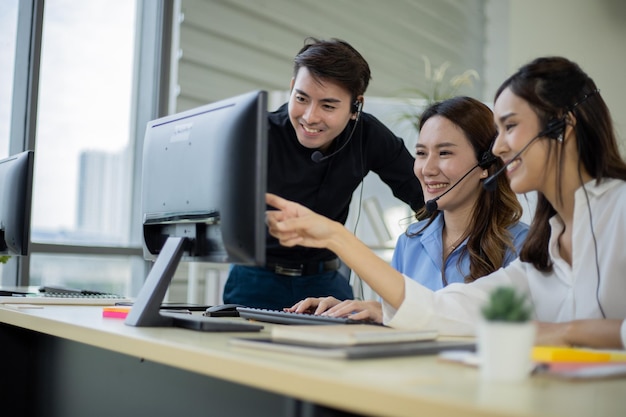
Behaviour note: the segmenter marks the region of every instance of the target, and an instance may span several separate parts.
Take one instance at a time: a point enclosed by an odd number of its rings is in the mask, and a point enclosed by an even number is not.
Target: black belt
[[[275,263],[269,262],[266,264],[266,268],[275,273],[280,275],[293,276],[299,276],[314,275],[331,271],[336,271],[340,265],[338,258],[327,261],[322,261],[303,263]]]

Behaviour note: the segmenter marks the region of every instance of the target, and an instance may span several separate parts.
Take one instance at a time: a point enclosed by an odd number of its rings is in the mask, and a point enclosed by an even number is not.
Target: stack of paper
[[[231,338],[231,344],[237,347],[241,347],[287,353],[297,354],[304,356],[343,359],[358,359],[416,355],[436,354],[442,351],[456,349],[475,351],[475,343],[471,341],[444,341],[436,340],[438,332],[431,330],[400,330],[382,326],[361,324],[340,324],[336,325],[275,325],[271,328],[270,337],[260,338]]]
[[[569,379],[592,379],[605,378],[626,377],[626,351],[606,350],[600,350],[584,348],[561,347],[545,346],[537,346],[533,348],[533,360],[538,364],[536,368],[536,373],[547,376]]]

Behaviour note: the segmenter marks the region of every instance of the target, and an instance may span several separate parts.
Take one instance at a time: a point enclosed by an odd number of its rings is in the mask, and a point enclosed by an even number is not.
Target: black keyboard
[[[318,325],[349,324],[381,324],[368,319],[364,320],[356,320],[345,317],[334,317],[317,315],[302,313],[289,312],[278,310],[271,310],[247,307],[238,307],[237,310],[242,318],[253,320],[278,324]]]
[[[77,289],[62,287],[57,287],[43,286],[39,288],[40,296],[49,297],[80,298],[126,298],[119,295],[115,294],[92,290]]]

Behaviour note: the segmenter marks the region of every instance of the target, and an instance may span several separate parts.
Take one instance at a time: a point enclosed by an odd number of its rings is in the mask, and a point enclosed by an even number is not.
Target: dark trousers
[[[231,269],[229,276],[224,288],[223,303],[235,303],[251,307],[275,310],[281,310],[286,307],[290,307],[300,300],[309,297],[316,297],[333,296],[339,300],[352,299],[354,294],[347,278],[338,271],[331,271],[315,275],[297,276],[290,276],[280,275],[264,268],[235,265]]]

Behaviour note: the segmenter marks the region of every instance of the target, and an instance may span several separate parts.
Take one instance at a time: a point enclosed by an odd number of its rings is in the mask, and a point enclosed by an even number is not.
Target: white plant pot
[[[522,381],[530,375],[532,368],[532,349],[535,338],[536,328],[533,322],[516,323],[481,321],[478,327],[478,350],[480,361],[480,368],[481,378],[486,381],[501,382],[513,382]]]

